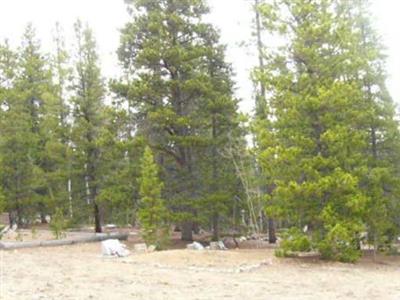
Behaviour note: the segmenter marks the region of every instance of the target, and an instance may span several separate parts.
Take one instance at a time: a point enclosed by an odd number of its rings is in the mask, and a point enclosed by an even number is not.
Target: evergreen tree
[[[393,241],[400,228],[397,216],[399,212],[400,204],[398,200],[400,183],[399,179],[399,164],[400,144],[399,125],[396,119],[395,107],[386,86],[385,58],[379,38],[371,23],[369,15],[369,1],[356,1],[350,6],[346,1],[342,4],[346,10],[352,27],[352,31],[355,39],[355,47],[358,54],[358,60],[359,68],[354,75],[359,81],[363,91],[365,102],[371,112],[367,120],[366,129],[368,133],[368,150],[365,154],[368,158],[368,174],[361,185],[368,195],[368,199],[365,220],[367,227],[369,239],[373,244],[376,251],[379,246]]]
[[[359,77],[366,72],[365,66],[373,64],[370,57],[364,56],[358,45],[360,40],[349,15],[353,12],[352,7],[347,1],[277,1],[272,4],[264,4],[261,10],[264,20],[264,24],[270,33],[283,36],[288,43],[278,47],[279,52],[269,52],[265,68],[258,73],[258,77],[268,91],[271,109],[269,118],[273,123],[272,128],[268,130],[260,126],[260,143],[264,149],[260,157],[265,174],[272,178],[276,187],[269,203],[275,206],[270,208],[271,212],[295,226],[308,226],[312,231],[312,237],[318,248],[325,257],[343,260],[356,260],[360,254],[357,241],[360,233],[365,227],[365,213],[369,202],[374,201],[370,194],[374,189],[370,183],[364,183],[371,173],[370,157],[366,154],[370,151],[371,119],[380,119],[370,100],[366,102],[365,82]],[[394,132],[387,127],[379,133]],[[393,115],[386,115],[386,119],[393,121]]]
[[[257,136],[257,128],[263,128],[262,132],[271,131],[272,129],[271,123],[269,117],[270,117],[269,106],[267,102],[267,94],[266,87],[255,77],[253,79],[255,87],[255,114],[252,127],[254,136]],[[258,60],[257,70],[263,70],[265,65],[264,58],[263,31],[259,9],[263,2],[259,0],[254,0],[253,9],[255,13],[255,30]],[[270,176],[263,176],[259,162],[256,159],[255,167],[260,187],[259,188],[263,198],[271,196],[274,186]],[[277,239],[275,232],[275,224],[273,219],[268,215],[268,238],[270,243],[275,243]],[[257,143],[257,138],[254,139],[256,154],[263,150],[263,146]],[[265,223],[264,217],[266,216],[262,212],[262,221]],[[261,227],[266,227],[263,223]]]
[[[233,97],[233,83],[231,79],[232,74],[229,66],[226,64],[224,54],[224,47],[210,44],[210,48],[214,53],[210,57],[207,63],[207,72],[209,75],[208,81],[204,80],[204,101],[199,112],[204,119],[203,132],[207,142],[205,153],[207,158],[197,162],[200,164],[204,164],[201,176],[203,180],[202,185],[203,192],[202,193],[204,199],[199,210],[199,215],[209,217],[213,234],[213,240],[219,240],[220,236],[220,232],[221,220],[226,219],[228,215],[232,215],[233,204],[235,197],[241,193],[237,179],[234,175],[235,171],[231,160],[222,154],[231,139],[243,139],[242,131],[239,128],[239,116],[237,112],[237,102]],[[228,226],[232,226],[231,222],[225,222]]]
[[[0,46],[0,92],[2,108],[1,111],[1,141],[0,145],[1,153],[1,178],[2,186],[6,199],[6,210],[9,212],[11,225],[17,223],[21,226],[23,220],[26,208],[31,201],[32,189],[32,176],[34,165],[32,159],[30,159],[29,154],[34,145],[32,135],[30,128],[29,115],[24,102],[17,95],[15,85],[17,66],[17,55],[6,43]]]
[[[69,64],[70,56],[67,51],[62,29],[60,24],[56,23],[53,41],[55,49],[52,59],[52,65],[54,77],[55,95],[56,99],[53,112],[54,114],[53,119],[56,124],[57,131],[54,134],[53,144],[49,150],[54,154],[55,167],[51,175],[52,180],[56,183],[58,192],[56,205],[64,212],[68,210],[70,219],[73,217],[73,208],[71,179],[72,173],[71,128],[70,103],[68,93],[68,86],[72,71]]]
[[[136,179],[140,176],[140,162],[144,147],[144,143],[143,139],[139,137],[127,138],[126,133],[128,125],[126,111],[114,106],[110,106],[104,111],[105,125],[101,133],[99,140],[99,145],[102,149],[102,161],[101,165],[102,183],[102,187],[99,196],[99,200],[104,208],[104,218],[109,222],[124,225],[136,223],[136,213],[138,209],[139,195],[139,185]]]
[[[119,96],[127,101],[137,125],[135,134],[144,136],[156,152],[156,161],[163,166],[162,176],[165,183],[165,193],[168,199],[168,205],[175,213],[176,219],[182,223],[182,240],[192,240],[192,232],[201,217],[201,203],[205,196],[202,192],[202,170],[200,166],[204,164],[205,155],[210,147],[210,137],[212,137],[212,126],[205,130],[205,124],[212,124],[212,118],[204,113],[207,101],[211,101],[212,97],[225,101],[229,99],[227,115],[231,114],[231,108],[236,106],[231,96],[230,84],[220,87],[212,83],[213,79],[221,74],[209,67],[212,61],[220,61],[221,57],[218,48],[218,35],[211,25],[205,23],[201,20],[208,10],[203,1],[186,0],[182,1],[167,0],[163,1],[145,0],[147,1],[132,1],[130,7],[134,21],[122,29],[121,44],[118,54],[126,73],[124,80],[114,83],[114,90]],[[226,65],[219,64],[216,68],[226,69]],[[217,94],[225,96],[213,96]]]
[[[41,51],[39,42],[36,38],[32,25],[28,25],[23,36],[22,45],[14,59],[14,73],[7,86],[8,96],[4,99],[3,122],[4,137],[3,141],[4,151],[4,188],[6,193],[11,192],[8,199],[13,199],[11,218],[22,226],[22,219],[26,223],[35,218],[38,212],[40,215],[42,222],[46,222],[45,215],[51,213],[50,209],[54,194],[47,174],[52,167],[48,146],[53,137],[52,132],[57,130],[57,123],[51,122],[54,102],[54,89],[51,70],[46,58]]]
[[[72,131],[72,141],[74,148],[74,165],[75,185],[81,187],[77,191],[76,197],[81,200],[85,199],[86,204],[92,207],[95,229],[96,232],[101,232],[100,207],[97,198],[100,191],[100,165],[102,152],[99,143],[100,132],[104,124],[104,94],[105,90],[98,63],[98,56],[96,52],[96,44],[91,30],[87,27],[84,28],[80,21],[75,23],[75,30],[77,46],[75,69],[75,76],[72,89],[74,95],[72,99],[73,105],[73,109],[74,125]]]
[[[153,155],[150,148],[146,146],[141,163],[140,190],[139,192],[140,196],[140,202],[138,216],[142,231],[143,238],[148,245],[155,245],[159,248],[162,248],[169,236],[168,213],[161,196],[163,185],[158,176],[158,167],[154,161]]]

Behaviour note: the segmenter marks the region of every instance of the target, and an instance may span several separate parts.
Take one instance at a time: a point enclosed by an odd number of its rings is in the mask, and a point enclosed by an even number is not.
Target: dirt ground
[[[28,229],[21,229],[17,231],[8,231],[3,237],[2,235],[1,241],[8,242],[32,241],[37,240],[42,240],[40,241],[49,240],[54,240],[54,236],[50,230],[46,227],[42,228],[38,228],[34,230]],[[62,238],[70,239],[71,238],[81,237],[93,235],[93,232],[87,232],[83,231],[81,232],[65,232]]]
[[[101,256],[99,243],[50,248],[42,248],[7,251],[0,251],[0,291],[1,299],[9,300],[30,299],[100,299],[104,300],[147,299],[171,299],[175,300],[192,299],[238,299],[242,300],[259,299],[319,299],[391,299],[396,300],[400,299],[400,257],[380,257],[378,262],[373,262],[369,257],[356,264],[327,263],[310,259],[279,259],[274,257],[272,249],[248,250],[208,251],[174,250],[151,253],[136,253],[124,258],[105,258]]]

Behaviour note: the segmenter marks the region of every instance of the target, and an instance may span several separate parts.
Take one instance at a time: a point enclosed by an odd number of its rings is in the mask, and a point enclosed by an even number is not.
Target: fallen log
[[[89,243],[98,242],[110,239],[126,240],[128,237],[128,233],[102,233],[93,235],[89,236],[65,239],[54,240],[38,241],[14,242],[0,242],[0,250],[9,250],[29,248],[42,247],[52,247],[70,245],[84,243]]]

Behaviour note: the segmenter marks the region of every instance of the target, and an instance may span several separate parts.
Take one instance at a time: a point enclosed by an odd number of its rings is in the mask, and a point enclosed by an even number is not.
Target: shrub
[[[66,225],[68,224],[64,217],[63,213],[61,209],[57,208],[54,215],[52,216],[50,224],[50,229],[52,232],[55,238],[58,239],[62,238],[66,236],[65,231],[66,230],[68,226]]]
[[[282,240],[280,244],[280,248],[275,251],[275,255],[279,257],[284,257],[288,256],[293,252],[307,252],[311,251],[312,247],[311,242],[308,236],[299,229],[294,227],[287,231],[282,234]]]
[[[318,249],[323,259],[336,260],[343,262],[354,262],[358,260],[361,256],[361,251],[358,246],[356,237],[351,234],[353,231],[348,228],[344,225],[339,223],[334,226],[333,227],[318,244]]]
[[[37,230],[35,226],[32,226],[31,231],[31,233],[32,239],[36,239],[37,237]]]
[[[155,245],[157,249],[161,249],[165,248],[170,235],[169,233],[168,216],[168,212],[165,206],[164,201],[161,197],[161,192],[164,184],[160,181],[158,174],[158,167],[154,161],[153,155],[150,148],[146,147],[141,163],[141,176],[139,180],[140,186],[139,193],[141,198],[138,213],[138,218],[140,222],[142,236],[147,245]]]

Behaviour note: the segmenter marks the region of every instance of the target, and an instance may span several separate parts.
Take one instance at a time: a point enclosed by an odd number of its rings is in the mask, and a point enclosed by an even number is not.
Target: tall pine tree
[[[226,203],[217,187],[211,189],[215,191],[214,198],[204,194],[204,170],[200,167],[205,164],[206,155],[212,155],[214,160],[218,160],[217,142],[221,148],[223,139],[216,135],[226,135],[229,130],[222,127],[235,127],[235,118],[236,101],[232,99],[232,87],[229,81],[229,73],[218,44],[218,35],[211,25],[204,23],[202,18],[209,11],[203,1],[187,0],[183,1],[169,0],[158,1],[148,0],[144,1],[131,1],[130,9],[134,20],[122,29],[121,44],[118,53],[126,75],[120,82],[114,83],[114,91],[127,102],[137,125],[134,129],[137,135],[143,135],[155,151],[156,160],[163,168],[162,177],[165,184],[165,193],[169,206],[175,213],[176,219],[182,223],[182,240],[192,240],[192,231],[201,218],[202,210],[201,204],[206,196],[216,202]],[[216,203],[210,206],[214,216],[214,229],[217,234],[219,217],[217,212],[220,206]],[[221,116],[230,121],[223,126]],[[223,178],[214,171],[212,176]],[[215,116],[207,115],[207,110]]]
[[[370,155],[374,142],[373,120],[382,119],[376,105],[380,101],[378,97],[372,99],[367,87],[368,69],[378,57],[369,56],[378,49],[368,49],[362,42],[363,35],[350,16],[356,12],[347,1],[300,1],[280,1],[263,5],[261,10],[266,28],[274,35],[282,36],[286,42],[279,46],[278,51],[268,51],[266,67],[258,73],[258,77],[263,83],[269,95],[271,128],[260,128],[260,143],[265,148],[260,157],[266,175],[272,178],[276,187],[270,201],[271,211],[294,226],[308,226],[313,233],[312,237],[324,257],[345,260],[356,260],[360,254],[357,241],[367,222],[365,213],[371,203],[383,202],[371,193],[377,190],[373,185],[380,171],[372,166],[376,160]],[[388,122],[379,129],[380,140],[384,141],[397,132],[390,109],[384,113]],[[385,89],[379,89],[380,95],[384,95]],[[395,184],[390,192],[396,192]],[[384,215],[374,217],[378,219]]]
[[[85,201],[88,206],[92,208],[92,215],[94,219],[95,231],[102,232],[100,206],[97,199],[100,191],[100,177],[101,149],[99,145],[99,141],[100,133],[104,124],[103,120],[104,98],[105,89],[98,64],[98,56],[96,50],[96,44],[92,32],[88,27],[84,27],[80,21],[75,23],[75,30],[77,47],[75,67],[75,76],[72,88],[73,96],[73,114],[74,120],[72,138],[72,142],[74,147],[75,159],[74,171],[76,178],[76,185],[80,187],[76,195],[81,201]]]

